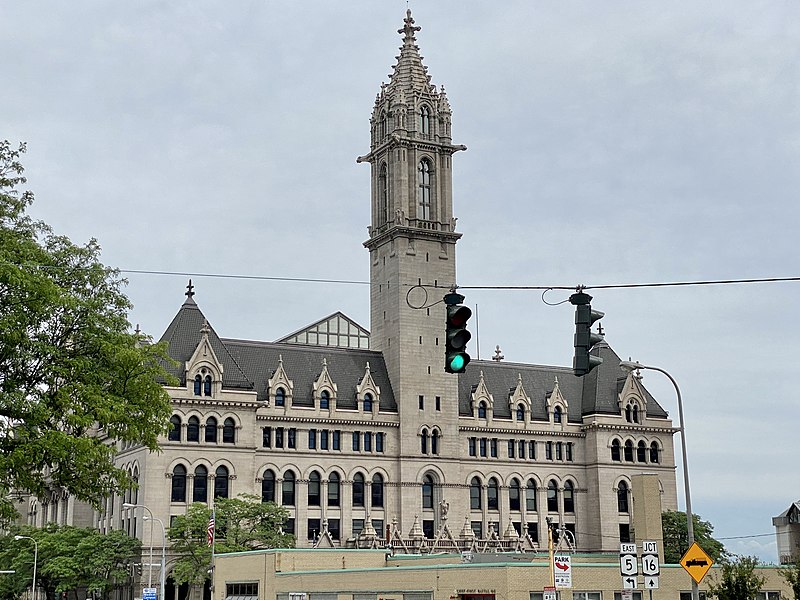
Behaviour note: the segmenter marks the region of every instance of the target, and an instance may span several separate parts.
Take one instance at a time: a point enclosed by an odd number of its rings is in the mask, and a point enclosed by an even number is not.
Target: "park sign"
[[[556,588],[572,588],[571,565],[570,555],[554,555],[553,560],[554,583]]]
[[[710,568],[713,564],[713,560],[695,541],[681,558],[680,563],[687,572],[688,572],[695,582],[699,584]]]

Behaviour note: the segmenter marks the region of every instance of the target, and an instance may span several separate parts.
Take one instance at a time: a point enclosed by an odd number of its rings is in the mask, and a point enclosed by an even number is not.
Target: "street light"
[[[681,443],[686,511],[688,544],[691,548],[695,541],[694,537],[693,516],[691,507],[690,488],[687,457],[687,453],[684,418],[682,400],[680,390],[676,381],[667,371],[658,367],[643,365],[634,361],[620,361],[620,367],[629,372],[636,370],[652,370],[657,371],[663,374],[670,380],[674,387],[677,395],[677,401],[679,416],[679,428],[681,435]],[[699,589],[697,583],[692,576],[692,588],[691,590],[692,600],[699,600]]]
[[[36,579],[38,556],[38,543],[33,537],[21,535],[15,535],[14,538],[16,540],[27,539],[31,540],[34,544],[35,551],[34,552],[33,574],[32,583],[32,595],[35,600],[36,594]]]
[[[160,593],[159,600],[164,600],[165,586],[165,551],[166,539],[165,528],[163,522],[160,518],[156,518],[148,507],[142,504],[125,503],[121,504],[123,508],[134,508],[141,507],[149,513],[149,517],[145,516],[144,520],[156,521],[161,525],[162,537],[160,585]],[[151,523],[150,548],[150,559],[148,581],[148,587],[152,587],[153,544],[152,525]]]

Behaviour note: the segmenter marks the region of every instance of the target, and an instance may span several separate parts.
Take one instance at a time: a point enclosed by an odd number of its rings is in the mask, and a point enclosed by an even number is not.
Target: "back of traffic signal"
[[[570,303],[576,306],[575,317],[575,325],[573,371],[576,376],[584,376],[603,362],[603,358],[591,354],[592,348],[605,338],[601,332],[591,332],[592,325],[604,316],[603,312],[592,310],[591,305],[592,296],[585,293],[581,287],[577,292],[569,297]]]

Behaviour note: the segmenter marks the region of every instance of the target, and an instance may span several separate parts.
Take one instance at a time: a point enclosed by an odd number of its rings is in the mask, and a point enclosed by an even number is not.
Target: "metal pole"
[[[161,525],[163,537],[165,538],[163,522],[159,519],[155,519],[151,510],[146,506],[142,504],[123,503],[123,508],[135,508],[140,507],[147,511],[151,520],[150,543],[150,556],[148,572],[148,588],[152,588],[152,578],[153,556],[153,527],[152,520],[158,520]],[[165,540],[162,546],[162,577],[163,579],[164,559],[164,550]],[[161,589],[162,597],[158,600],[163,600],[163,584]]]
[[[31,540],[34,544],[35,551],[34,552],[34,557],[32,583],[32,596],[33,600],[35,600],[36,596],[36,579],[37,573],[38,551],[38,543],[33,537],[20,535],[15,535],[15,540],[27,539]]]
[[[160,593],[159,600],[164,600],[165,588],[165,556],[166,536],[164,522],[159,518],[150,516],[150,518],[156,521],[160,524],[162,532],[162,540],[160,572]]]
[[[682,398],[678,384],[672,376],[666,371],[658,367],[648,366],[625,361],[622,364],[623,368],[627,368],[644,369],[657,371],[667,376],[673,385],[677,395],[677,400],[679,415],[679,429],[681,433],[681,448],[682,454],[684,486],[686,509],[688,543],[690,547],[695,542],[691,501],[687,454],[685,427]],[[692,589],[691,587],[692,600],[699,600],[699,588],[697,583],[692,577]]]

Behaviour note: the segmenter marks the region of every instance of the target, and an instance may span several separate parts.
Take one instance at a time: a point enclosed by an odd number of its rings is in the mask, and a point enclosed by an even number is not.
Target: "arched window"
[[[296,480],[294,472],[292,470],[288,470],[284,473],[282,485],[282,505],[289,506],[294,506],[295,502],[295,486]]]
[[[328,480],[327,497],[327,506],[340,506],[340,475],[336,472],[332,472],[329,476]]]
[[[364,476],[360,473],[356,473],[353,478],[352,489],[352,505],[355,507],[361,507],[365,506],[364,490],[365,484]]]
[[[547,488],[547,508],[548,512],[558,512],[558,495],[557,497],[558,488],[557,483],[553,480],[549,480]]]
[[[518,404],[516,410],[516,420],[521,422],[524,421],[525,413],[524,407],[522,404]]]
[[[369,393],[364,394],[363,407],[364,412],[372,413],[373,407],[373,396]]]
[[[174,467],[172,475],[171,486],[171,502],[186,502],[186,478],[187,472],[185,467],[179,464]]]
[[[389,215],[389,191],[388,170],[387,166],[384,162],[380,168],[378,187],[379,199],[379,216],[378,220],[380,226],[387,222]]]
[[[388,116],[386,111],[382,111],[380,118],[380,136],[383,140],[388,134]]]
[[[618,485],[617,491],[617,495],[618,513],[629,513],[628,492],[628,484],[624,481],[620,481]]]
[[[275,406],[285,406],[285,390],[280,386],[275,393]]]
[[[624,449],[624,458],[626,462],[633,462],[634,458],[633,457],[633,442],[629,440],[625,442]]]
[[[639,441],[637,448],[637,462],[646,462],[647,447],[644,441]]]
[[[212,394],[212,379],[210,375],[206,375],[205,379],[204,380],[204,389],[203,387],[204,396],[211,396]]]
[[[275,473],[268,468],[264,473],[262,477],[261,491],[262,495],[262,502],[275,502]]]
[[[621,461],[621,449],[619,440],[613,439],[611,446],[611,457],[612,461]]]
[[[431,114],[430,110],[427,106],[423,105],[420,109],[419,116],[419,129],[421,134],[427,135],[431,135]]]
[[[428,433],[427,429],[423,429],[421,433],[420,440],[420,450],[422,454],[428,454]]]
[[[433,500],[434,490],[434,481],[432,475],[425,475],[423,479],[422,490],[422,505],[423,509],[427,508],[432,509],[434,504]]]
[[[478,417],[483,419],[487,418],[487,406],[485,402],[480,402],[478,408]]]
[[[199,435],[200,423],[198,417],[193,416],[188,419],[187,426],[187,442],[199,442]]]
[[[308,506],[320,506],[321,502],[321,479],[319,473],[316,471],[312,471],[309,477],[308,486]]]
[[[553,422],[556,423],[562,423],[562,410],[560,406],[556,406],[553,411]]]
[[[207,494],[208,490],[208,471],[206,467],[202,465],[198,465],[195,469],[194,474],[192,497],[192,501],[206,503],[208,500]]]
[[[497,480],[494,478],[490,478],[488,483],[487,490],[487,509],[492,510],[499,510],[499,486]]]
[[[330,402],[330,395],[327,390],[323,390],[320,395],[320,409],[328,409]]]
[[[659,464],[659,449],[658,445],[655,441],[650,444],[650,462],[654,464]]]
[[[202,381],[201,375],[197,374],[194,379],[194,395],[199,396],[201,395]]]
[[[227,443],[231,444],[235,443],[235,432],[236,428],[234,419],[229,417],[225,419],[223,427],[223,434],[222,439],[223,443]]]
[[[431,436],[431,454],[435,455],[439,455],[439,433],[437,430],[433,430]]]
[[[384,503],[384,481],[382,475],[376,474],[372,476],[371,495],[371,507],[383,507]]]
[[[229,470],[224,466],[218,466],[215,472],[214,489],[214,498],[229,498]]]
[[[205,434],[204,438],[207,443],[217,443],[217,421],[215,417],[209,417],[206,422],[205,429]]]
[[[170,419],[171,428],[168,434],[168,441],[181,441],[181,429],[182,423],[181,418],[177,415],[173,415]]]
[[[423,220],[431,220],[431,194],[432,186],[431,182],[432,176],[432,167],[429,160],[426,158],[420,161],[418,165],[418,175],[417,182],[418,186],[417,195],[417,218]]]
[[[574,485],[571,481],[567,480],[564,485],[563,495],[564,503],[564,513],[575,513],[574,489]]]
[[[513,478],[509,486],[509,509],[513,511],[519,511],[521,508],[521,489],[519,479]]]
[[[633,422],[635,423],[639,423],[639,409],[638,405],[634,405],[633,410]]]
[[[470,510],[480,510],[482,506],[482,502],[481,501],[482,497],[481,488],[482,488],[480,479],[478,477],[474,477],[470,483]]]
[[[537,509],[537,505],[536,496],[537,490],[536,481],[532,479],[528,479],[526,486],[526,511],[530,513],[531,512],[535,512]]]

